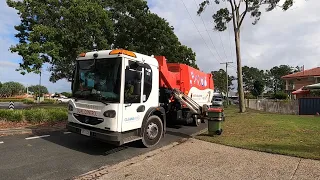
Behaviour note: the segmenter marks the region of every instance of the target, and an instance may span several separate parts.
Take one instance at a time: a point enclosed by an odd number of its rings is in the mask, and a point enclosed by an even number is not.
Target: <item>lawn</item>
[[[196,138],[207,141],[221,144],[231,146],[255,150],[273,153],[288,155],[305,158],[317,159],[320,160],[320,117],[310,116],[284,115],[267,113],[248,109],[246,113],[240,114],[234,106],[225,109],[226,119],[222,124],[223,132],[221,136],[210,136],[205,133],[198,136]]]

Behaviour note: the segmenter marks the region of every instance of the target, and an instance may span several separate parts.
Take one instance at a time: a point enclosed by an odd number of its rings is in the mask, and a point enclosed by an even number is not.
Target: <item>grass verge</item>
[[[248,149],[266,152],[300,157],[320,160],[320,117],[310,116],[284,115],[262,112],[248,109],[245,113],[242,114],[238,113],[238,108],[231,106],[225,109],[226,119],[222,124],[223,132],[221,136],[210,136],[206,133],[200,134],[195,138],[202,140],[216,143],[230,146]]]

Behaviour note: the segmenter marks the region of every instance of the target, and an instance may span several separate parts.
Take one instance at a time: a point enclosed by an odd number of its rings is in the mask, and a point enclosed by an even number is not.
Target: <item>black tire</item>
[[[194,126],[198,126],[196,127],[200,126],[201,122],[201,118],[200,120],[197,115],[193,115],[192,119],[193,117],[193,122],[192,125]]]
[[[221,135],[223,131],[222,129],[218,130],[216,132],[217,135]]]
[[[147,121],[142,128],[142,145],[147,148],[154,146],[159,143],[163,135],[163,124],[161,120],[158,116],[152,115],[154,116],[150,116]],[[152,131],[149,131],[150,130]]]

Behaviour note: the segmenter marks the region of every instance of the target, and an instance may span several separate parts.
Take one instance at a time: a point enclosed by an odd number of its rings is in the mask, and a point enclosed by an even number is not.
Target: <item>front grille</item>
[[[86,124],[95,125],[102,123],[104,121],[103,118],[100,118],[88,116],[77,114],[73,114],[76,119],[81,122]]]
[[[103,108],[103,106],[89,104],[81,103],[76,102],[78,103],[74,103],[76,104],[76,107],[81,108],[89,109],[96,110],[102,110]]]

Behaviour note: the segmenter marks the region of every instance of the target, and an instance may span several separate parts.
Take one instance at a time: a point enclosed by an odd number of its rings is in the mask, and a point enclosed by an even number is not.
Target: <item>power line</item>
[[[229,32],[229,37],[230,51],[230,58],[232,58],[231,42],[230,28],[228,26]],[[222,41],[220,33],[221,33],[223,32],[218,32],[219,38],[220,36],[220,41],[222,45],[226,58],[228,59],[228,57],[227,57],[225,49]],[[214,14],[215,12],[215,8],[212,6],[211,5],[213,12]],[[237,71],[236,67],[234,66],[229,66],[232,68]],[[203,22],[204,25],[206,27],[205,23]],[[202,20],[203,21],[203,20],[201,16],[200,16]],[[228,22],[227,25],[229,26]],[[206,31],[208,31],[207,28]],[[234,61],[234,59],[231,60]]]
[[[231,30],[229,24],[230,23],[227,23],[229,35],[230,49],[230,57],[232,58],[233,53],[235,56],[234,51],[232,51],[231,44],[231,36],[230,32]],[[227,8],[228,8],[227,1],[225,1],[226,7]],[[234,59],[231,61],[234,61],[235,57]]]
[[[201,18],[203,25],[204,23],[204,26],[209,37],[213,46],[220,58],[222,61],[222,59],[218,53],[218,52],[214,44],[210,34],[207,29],[207,27],[202,17],[202,16],[199,17]],[[195,0],[194,1],[194,2],[198,8],[198,5]],[[222,44],[222,42],[221,37],[220,35],[220,40]],[[226,58],[227,58],[226,54],[224,51]],[[223,47],[223,44],[222,45]]]
[[[212,51],[209,47],[205,40],[198,29],[194,21],[193,21],[192,17],[187,8],[184,2],[183,1],[183,0],[180,1],[182,2],[184,6],[192,21],[196,29],[201,37],[205,43],[207,47],[210,51],[215,58],[213,51],[212,53]],[[221,60],[222,60],[218,53],[217,53]],[[219,59],[218,61],[220,62]]]
[[[227,57],[225,58],[228,58],[226,54],[227,54],[224,47],[221,37],[221,34],[219,34],[223,32],[219,32],[218,34],[220,39],[221,44],[223,48],[225,56]],[[216,10],[215,9],[212,5],[211,7],[213,11],[214,14]]]

